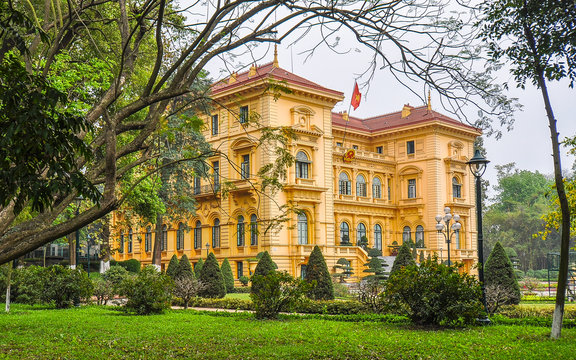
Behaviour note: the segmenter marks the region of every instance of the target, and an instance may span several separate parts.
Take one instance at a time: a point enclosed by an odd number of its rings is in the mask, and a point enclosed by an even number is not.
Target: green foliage
[[[416,265],[410,249],[407,244],[403,244],[399,249],[398,253],[395,260],[389,275],[391,276],[398,271],[404,267],[409,267],[407,266]]]
[[[199,292],[199,296],[203,297],[212,298],[223,298],[226,294],[226,287],[224,283],[224,279],[217,260],[214,254],[210,253],[207,259],[202,268],[201,274],[199,279],[206,287]]]
[[[248,284],[250,280],[247,276],[244,275],[240,277],[239,280],[243,287],[246,287]]]
[[[476,278],[465,273],[458,273],[463,264],[455,266],[440,265],[435,257],[433,260],[424,262],[418,266],[414,264],[402,268],[391,275],[387,282],[385,293],[385,300],[392,309],[406,315],[416,324],[453,326],[473,323],[480,314],[482,310],[480,286]]]
[[[267,275],[254,275],[252,282],[259,290],[256,292],[252,292],[250,296],[254,305],[255,313],[255,317],[259,319],[276,319],[280,311],[290,311],[294,305],[301,301],[309,286],[304,282],[298,279],[294,279],[292,276],[285,272],[269,271]]]
[[[170,303],[172,296],[171,292],[173,287],[173,282],[171,278],[165,274],[158,272],[154,266],[148,266],[135,276],[129,277],[125,279],[122,285],[123,291],[128,300],[124,308],[130,312],[134,312],[139,315],[146,315],[163,312],[170,307]]]
[[[87,299],[92,295],[93,287],[91,280],[88,278],[87,273],[80,269],[72,269],[58,265],[45,267],[32,266],[20,269],[16,273],[17,301],[31,304],[42,303],[53,303],[58,308],[65,308],[71,306],[74,299]]]
[[[175,279],[178,272],[179,261],[177,256],[175,253],[171,258],[171,259],[166,270],[166,275],[167,275],[173,279]]]
[[[94,288],[93,295],[96,297],[98,305],[106,305],[108,300],[112,298],[115,293],[114,288],[111,282],[103,279],[104,278],[97,278],[92,280]]]
[[[331,276],[320,248],[316,245],[310,255],[306,269],[305,281],[312,286],[307,295],[308,297],[315,300],[334,300],[334,290]]]
[[[193,270],[190,262],[186,254],[183,254],[178,264],[178,265],[176,273],[176,277],[195,278],[195,274]]]
[[[350,261],[344,258],[340,258],[334,267],[336,271],[340,270],[342,272],[337,272],[332,276],[336,279],[341,283],[345,282],[345,279],[350,277],[350,276],[354,274]]]
[[[255,293],[260,290],[259,285],[254,285],[254,278],[257,276],[266,276],[270,271],[275,271],[276,267],[269,253],[266,251],[262,253],[262,254],[258,262],[251,279],[252,283],[251,289],[251,293]]]
[[[125,279],[127,279],[130,275],[128,271],[124,267],[117,265],[110,267],[102,276],[103,280],[110,283],[113,293],[119,295],[121,292],[121,286]]]
[[[383,266],[388,266],[378,257],[370,257],[368,263],[364,264],[369,269],[365,269],[364,272],[370,274],[366,276],[365,275],[364,280],[371,280],[382,281],[387,278],[386,272],[384,271]]]
[[[221,270],[224,281],[226,288],[227,293],[231,293],[234,292],[234,279],[231,267],[229,262],[227,258],[225,258],[221,266]]]
[[[139,273],[141,269],[141,264],[139,260],[135,259],[128,259],[130,260],[120,261],[116,263],[116,264],[126,269],[128,272],[133,273]]]
[[[382,250],[375,248],[369,248],[368,251],[368,256],[371,257],[375,257],[382,256]]]
[[[501,244],[497,242],[485,263],[485,279],[486,287],[493,285],[498,285],[504,288],[507,294],[504,304],[519,304],[521,296],[519,285],[511,262]]]
[[[196,278],[200,279],[202,271],[204,265],[204,261],[201,257],[196,264],[195,263],[194,270]]]

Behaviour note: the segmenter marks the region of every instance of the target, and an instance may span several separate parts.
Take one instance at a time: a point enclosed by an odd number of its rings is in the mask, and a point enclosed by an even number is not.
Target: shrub
[[[251,292],[252,294],[257,292],[260,290],[259,285],[254,285],[254,278],[257,276],[266,276],[270,272],[275,271],[276,267],[272,259],[267,251],[264,251],[258,262],[253,275],[252,276],[252,281]]]
[[[378,257],[370,257],[368,263],[363,264],[369,268],[364,270],[364,272],[370,274],[366,276],[365,275],[364,280],[370,281],[374,281],[379,282],[385,280],[387,276],[383,268],[389,266]]]
[[[206,298],[192,298],[190,304],[190,306],[196,307],[213,308],[229,309],[240,310],[252,310],[254,309],[252,301],[243,299],[229,298],[214,299]]]
[[[225,296],[226,292],[226,288],[224,284],[224,280],[218,263],[214,254],[210,253],[207,259],[202,268],[199,280],[206,286],[198,294],[203,297],[214,298],[221,298]]]
[[[316,244],[311,254],[306,269],[305,281],[312,286],[307,295],[308,297],[315,300],[330,300],[334,299],[334,290],[332,280],[327,266],[325,260],[319,247]]]
[[[248,284],[250,279],[246,276],[244,275],[240,277],[239,280],[242,285],[242,286],[246,287]]]
[[[198,279],[191,275],[185,275],[183,276],[179,276],[175,279],[174,284],[174,288],[173,295],[183,300],[182,301],[185,309],[187,309],[191,299],[197,296],[199,292],[205,288],[205,285],[201,283]]]
[[[476,278],[468,274],[457,272],[464,265],[460,264],[449,266],[437,263],[437,257],[424,261],[420,266],[414,265],[407,266],[391,275],[386,285],[385,299],[391,308],[405,314],[416,324],[443,325],[461,325],[473,322],[480,314],[482,310],[480,286]]]
[[[375,277],[359,282],[358,297],[358,301],[370,308],[374,312],[378,313],[383,311],[384,307],[382,300],[382,294],[384,291],[385,287],[382,281]]]
[[[139,273],[141,269],[141,262],[136,259],[129,259],[129,260],[117,262],[117,266],[118,265],[124,268],[129,272],[134,273]]]
[[[146,315],[156,313],[161,313],[170,306],[170,301],[172,297],[171,290],[172,292],[173,282],[171,278],[165,274],[158,272],[154,266],[146,266],[138,275],[125,279],[122,286],[124,295],[128,298],[125,308],[128,311],[132,311],[140,315]]]
[[[255,310],[255,317],[259,319],[277,319],[279,311],[290,311],[294,305],[301,301],[303,296],[308,289],[309,285],[298,279],[293,278],[292,276],[285,272],[269,271],[267,275],[254,275],[252,282],[253,286],[257,286],[259,290],[250,294]]]
[[[47,268],[36,266],[27,267],[16,269],[13,274],[14,278],[13,281],[13,285],[11,288],[11,295],[15,300],[16,302],[28,304],[43,303],[42,296],[44,291]]]
[[[336,281],[333,285],[334,289],[334,293],[335,297],[340,298],[347,298],[350,296],[350,292],[348,286],[344,284],[337,282]]]
[[[485,263],[485,281],[486,289],[493,288],[497,286],[501,287],[503,291],[507,294],[506,299],[501,300],[503,304],[518,304],[520,301],[521,295],[519,286],[514,271],[512,264],[500,242],[497,242]]]
[[[167,268],[166,271],[166,275],[167,275],[173,279],[175,279],[178,271],[179,262],[178,258],[176,254],[174,254],[171,258]]]
[[[399,249],[395,260],[390,272],[389,276],[390,276],[402,268],[412,265],[415,265],[415,261],[410,250],[409,244],[404,243]]]
[[[109,280],[105,280],[102,278],[97,278],[93,280],[93,284],[94,288],[93,295],[96,297],[98,305],[106,305],[109,299],[113,297],[115,293],[113,285]]]
[[[121,286],[124,280],[130,276],[128,271],[124,268],[120,266],[116,265],[117,266],[112,266],[102,275],[102,279],[110,283],[112,288],[113,295],[119,295],[121,292]]]
[[[204,261],[201,257],[198,262],[195,264],[194,269],[195,275],[197,279],[200,279],[202,270],[204,265]]]
[[[226,288],[226,292],[230,293],[234,292],[234,278],[230,264],[227,258],[225,258],[221,266],[221,270],[224,281]]]
[[[251,288],[247,286],[243,286],[241,287],[235,287],[233,293],[249,293],[251,292]]]
[[[184,277],[191,278],[195,278],[195,274],[193,270],[190,262],[185,253],[181,258],[178,264],[178,266],[176,272],[176,277],[179,278]]]

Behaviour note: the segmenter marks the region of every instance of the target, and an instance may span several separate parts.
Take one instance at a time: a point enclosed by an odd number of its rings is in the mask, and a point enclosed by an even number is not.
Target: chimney
[[[411,110],[415,107],[410,106],[409,104],[405,104],[402,110],[401,117],[401,118],[405,118],[409,116],[411,114]]]
[[[250,68],[249,73],[249,77],[255,76],[256,74],[256,66],[253,64]]]
[[[228,83],[231,84],[235,83],[237,80],[237,73],[235,72],[233,73],[232,73],[229,79]]]

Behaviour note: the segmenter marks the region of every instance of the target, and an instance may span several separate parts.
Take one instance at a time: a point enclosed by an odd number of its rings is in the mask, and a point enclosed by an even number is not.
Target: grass
[[[549,329],[544,327],[502,325],[461,329],[431,329],[385,324],[377,322],[346,322],[329,320],[291,317],[280,321],[256,321],[248,314],[206,313],[180,310],[170,311],[163,315],[147,316],[127,315],[112,308],[93,306],[63,310],[55,310],[14,304],[12,314],[0,314],[0,359],[171,359],[175,358],[208,359],[460,359],[540,359],[544,358],[573,359],[576,339],[576,329],[565,329],[561,340],[555,341],[549,339]]]
[[[246,300],[250,300],[250,294],[248,293],[230,293],[226,294],[225,298],[230,298]]]

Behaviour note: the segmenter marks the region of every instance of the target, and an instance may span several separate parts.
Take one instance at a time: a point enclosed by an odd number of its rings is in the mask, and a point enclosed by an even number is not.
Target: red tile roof
[[[365,131],[370,133],[389,129],[402,126],[407,126],[421,123],[429,121],[436,120],[454,125],[461,126],[473,131],[478,131],[475,127],[463,123],[432,110],[428,110],[426,106],[411,108],[411,114],[404,118],[401,117],[402,111],[396,112],[363,119],[351,116],[349,116],[348,128],[358,130]],[[332,121],[333,125],[338,126],[345,127],[346,123],[342,113],[336,113],[332,112]]]
[[[237,80],[231,84],[228,83],[228,78],[215,83],[212,88],[213,93],[215,94],[260,80],[266,78],[271,78],[280,81],[285,81],[289,84],[294,84],[333,94],[337,96],[343,96],[343,93],[335,90],[329,89],[278,67],[273,66],[273,63],[269,63],[264,65],[256,67],[256,74],[253,76],[249,76],[250,71],[243,72],[237,75]]]

